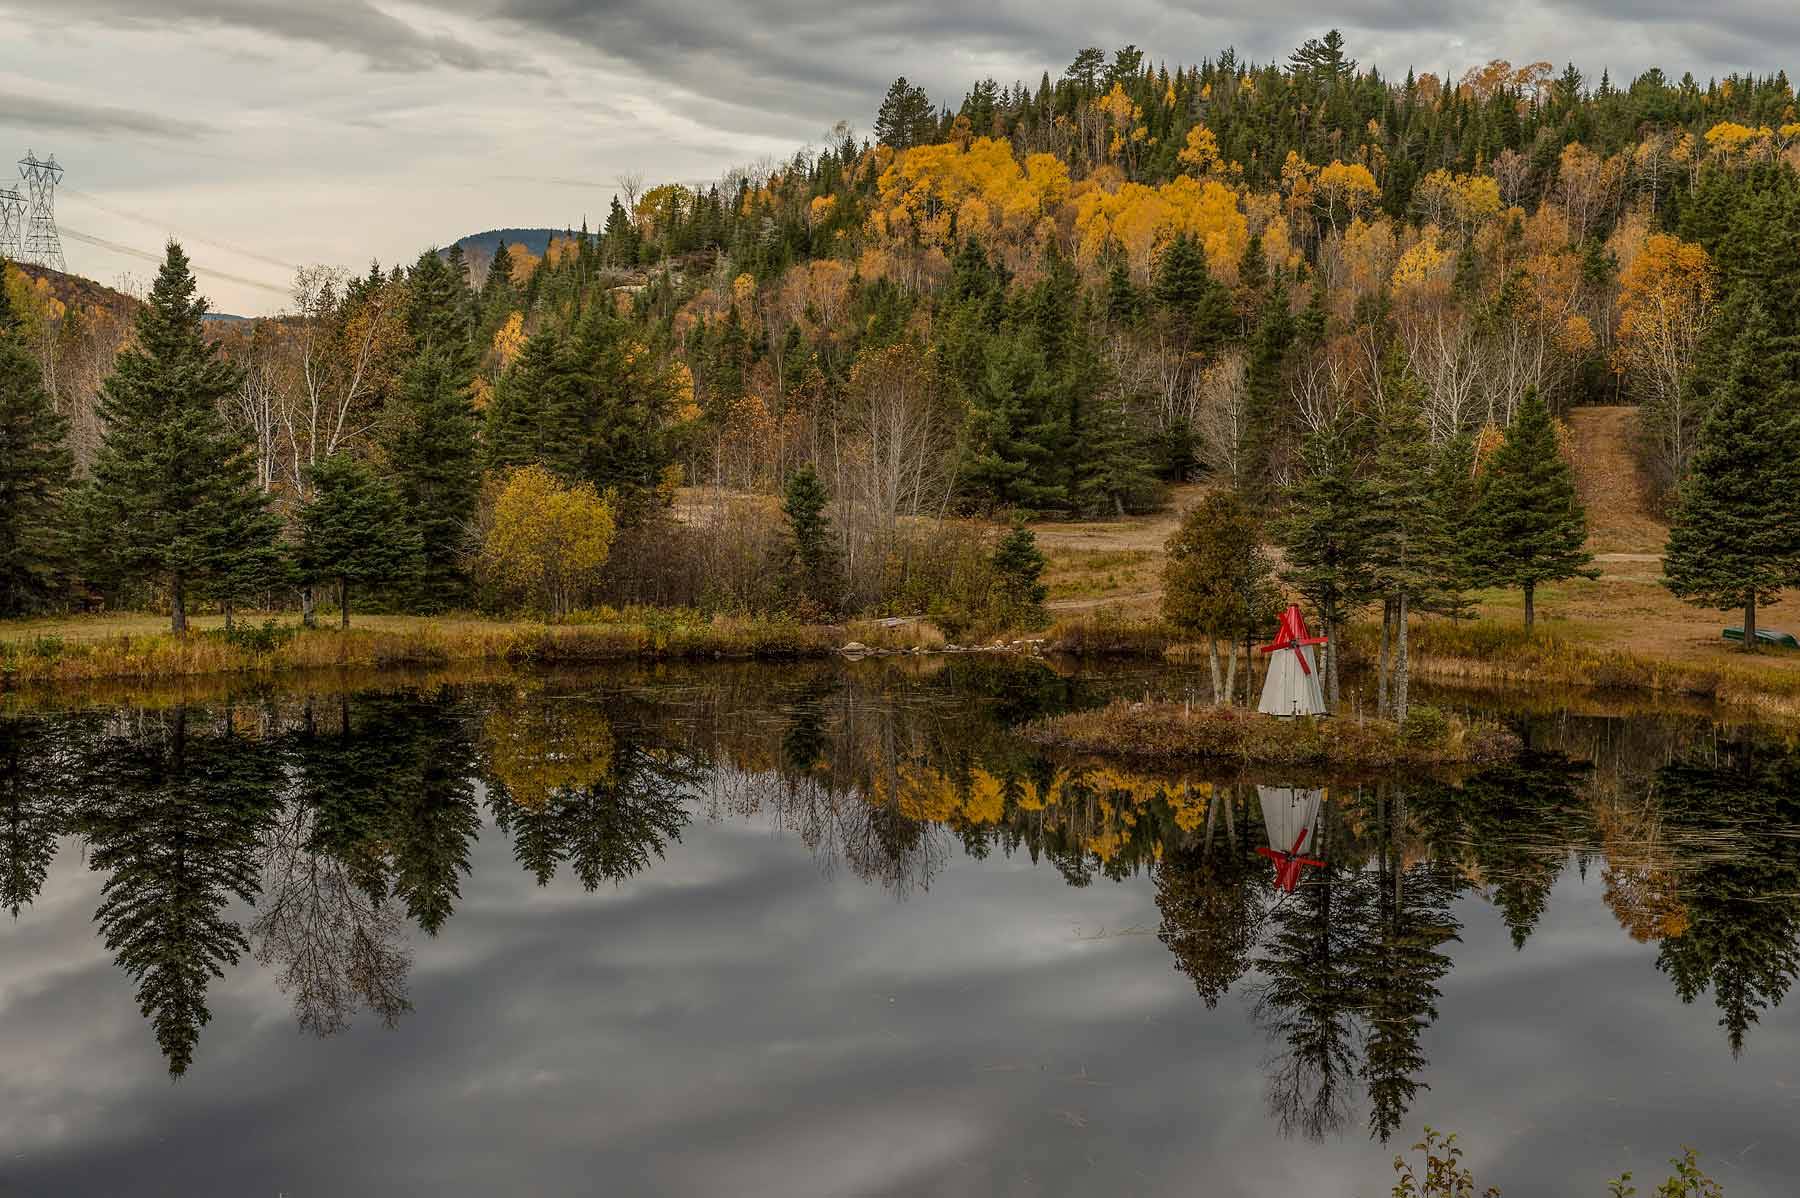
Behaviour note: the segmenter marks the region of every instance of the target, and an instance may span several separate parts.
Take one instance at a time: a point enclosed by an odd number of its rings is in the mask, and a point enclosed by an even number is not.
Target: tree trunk
[[[1526,629],[1530,631],[1534,624],[1534,600],[1535,584],[1527,581],[1524,585],[1524,621]]]
[[[341,629],[348,629],[350,625],[350,610],[348,602],[349,591],[347,577],[341,576],[339,580],[339,595],[341,616],[340,625]]]
[[[1338,709],[1340,696],[1340,680],[1338,664],[1339,650],[1339,631],[1335,603],[1328,605],[1325,612],[1325,633],[1327,640],[1324,650],[1328,711],[1335,713]]]
[[[1395,668],[1395,695],[1396,721],[1404,725],[1408,708],[1409,670],[1408,621],[1408,597],[1403,591],[1398,600],[1397,629],[1397,650]]]
[[[1228,649],[1228,660],[1223,701],[1225,705],[1236,705],[1236,680],[1238,661],[1235,644]]]
[[[224,628],[227,633],[233,632],[234,626],[234,605],[232,601],[228,599],[222,603],[224,618]]]
[[[303,628],[316,628],[316,601],[314,589],[310,582],[301,587],[302,619]]]
[[[187,615],[185,605],[184,580],[179,574],[173,577],[172,592],[171,630],[175,635],[185,635],[187,628]]]
[[[1391,643],[1392,599],[1383,598],[1383,619],[1378,666],[1378,717],[1385,718],[1388,712]]]
[[[1756,623],[1756,599],[1753,593],[1746,603],[1744,611],[1742,652],[1753,653],[1758,651]]]
[[[1212,702],[1214,706],[1222,705],[1227,702],[1228,694],[1222,685],[1220,661],[1217,638],[1209,636],[1208,641],[1210,676],[1212,685]]]

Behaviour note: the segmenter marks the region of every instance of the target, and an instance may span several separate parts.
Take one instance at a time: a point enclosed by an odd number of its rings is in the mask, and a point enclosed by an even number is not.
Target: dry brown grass
[[[1521,750],[1518,738],[1496,724],[1472,723],[1425,708],[1415,709],[1404,728],[1389,721],[1350,718],[1282,719],[1235,707],[1194,706],[1175,702],[1137,703],[1118,700],[1105,707],[1037,720],[1025,726],[1021,735],[1033,742],[1078,753],[1155,761],[1210,760],[1256,765],[1305,767],[1327,765],[1355,768],[1383,768],[1402,765],[1440,766],[1493,763],[1511,759]]]
[[[146,614],[13,622],[0,626],[0,687],[35,682],[89,682],[105,679],[147,679],[320,670],[352,671],[445,666],[454,662],[502,662],[538,665],[573,665],[632,659],[775,658],[824,655],[844,642],[843,628],[765,619],[696,616],[692,613],[647,611],[612,614],[564,625],[458,617],[372,616],[358,619],[352,629],[299,629],[294,619],[272,621],[276,633],[266,645],[227,639],[212,620],[199,620],[196,630],[181,638],[167,632],[164,620]]]

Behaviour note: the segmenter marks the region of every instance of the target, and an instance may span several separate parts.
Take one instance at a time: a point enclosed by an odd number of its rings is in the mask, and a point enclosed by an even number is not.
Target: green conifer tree
[[[221,414],[220,401],[239,385],[238,370],[220,357],[201,329],[207,301],[196,295],[196,284],[181,247],[172,241],[147,303],[138,314],[135,340],[117,356],[114,372],[101,387],[99,414],[105,430],[90,481],[80,497],[82,546],[98,577],[113,582],[153,582],[169,589],[172,630],[186,632],[188,599],[211,582],[229,592],[233,573],[253,559],[264,559],[276,526],[266,517],[266,498],[255,484],[247,440]]]
[[[1035,533],[1021,524],[1014,526],[1001,540],[994,551],[993,617],[998,627],[1034,629],[1045,626],[1049,620],[1044,604],[1049,589],[1040,579],[1047,563],[1036,542]]]
[[[3,284],[7,263],[0,258],[0,615],[16,615],[48,604],[55,596],[65,560],[62,507],[73,461],[66,442],[67,420],[56,410],[44,388],[40,364],[18,337],[18,322]]]
[[[1479,578],[1490,585],[1523,588],[1525,627],[1533,626],[1535,591],[1541,583],[1594,574],[1586,568],[1593,558],[1584,548],[1587,532],[1585,512],[1577,497],[1572,469],[1559,453],[1554,425],[1543,402],[1533,392],[1527,394],[1502,443],[1483,466],[1477,501],[1471,514],[1469,544],[1477,549]]]
[[[1385,709],[1391,680],[1393,718],[1404,723],[1409,705],[1409,615],[1416,609],[1444,605],[1457,577],[1460,548],[1453,540],[1440,505],[1434,502],[1435,456],[1423,415],[1422,389],[1398,346],[1390,351],[1383,367],[1383,392],[1387,402],[1378,427],[1370,507],[1370,559],[1378,595],[1384,600],[1380,693]]]
[[[795,471],[786,482],[783,510],[788,526],[781,571],[786,591],[800,602],[803,615],[826,616],[836,612],[843,598],[842,569],[825,510],[830,500],[824,484],[810,464]]]
[[[1743,649],[1755,652],[1758,608],[1777,601],[1784,587],[1800,584],[1800,389],[1786,355],[1780,354],[1772,324],[1759,307],[1752,308],[1735,353],[1728,382],[1718,389],[1701,430],[1688,475],[1679,486],[1664,564],[1666,586],[1686,602],[1723,611],[1737,609],[1743,611]]]
[[[539,462],[572,482],[581,478],[583,422],[584,381],[568,339],[553,327],[547,327],[528,339],[512,367],[501,376],[485,418],[482,464],[490,472]]]
[[[1283,580],[1314,606],[1328,640],[1321,658],[1327,703],[1335,708],[1340,692],[1341,639],[1346,621],[1376,593],[1372,558],[1373,488],[1370,482],[1366,422],[1349,411],[1307,437],[1302,448],[1302,473],[1287,494],[1287,511],[1274,530],[1284,550]]]
[[[342,627],[349,628],[351,584],[388,587],[406,580],[420,566],[421,546],[418,533],[408,525],[405,511],[395,487],[364,464],[340,453],[315,464],[309,472],[314,496],[300,514],[299,570],[311,581],[335,580],[338,585]]]
[[[438,611],[461,600],[465,589],[464,550],[476,505],[479,481],[475,415],[467,391],[467,375],[454,353],[428,348],[411,361],[400,382],[396,415],[388,437],[388,454],[410,528],[421,546],[422,564],[415,581],[419,607]]]

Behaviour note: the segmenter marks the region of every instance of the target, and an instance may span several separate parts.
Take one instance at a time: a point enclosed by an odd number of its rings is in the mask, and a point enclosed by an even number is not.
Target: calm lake
[[[1162,775],[1044,755],[1008,733],[1021,720],[1118,695],[1182,694],[1186,674],[1137,667],[1068,674],[1034,662],[955,658],[631,670],[336,691],[317,680],[261,691],[13,703],[0,723],[0,1195],[986,1194],[1381,1195],[1424,1124],[1459,1132],[1478,1177],[1509,1195],[1599,1194],[1624,1169],[1647,1191],[1686,1144],[1734,1198],[1792,1194],[1800,1165],[1800,1003],[1782,1003],[1800,964],[1800,758],[1780,734],[1722,725],[1704,710],[1631,712],[1599,701],[1426,695],[1427,701],[1506,714],[1532,747],[1520,764],[1449,779],[1244,776],[1223,768]]]

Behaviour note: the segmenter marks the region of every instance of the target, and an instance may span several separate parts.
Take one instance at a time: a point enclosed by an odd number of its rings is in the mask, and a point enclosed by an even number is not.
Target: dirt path
[[[1634,450],[1636,408],[1623,406],[1571,408],[1567,416],[1579,494],[1586,509],[1590,527],[1589,546],[1605,560],[1658,560],[1667,536],[1667,526],[1651,513],[1646,484]]]

